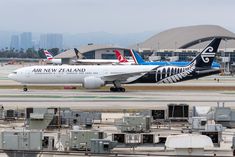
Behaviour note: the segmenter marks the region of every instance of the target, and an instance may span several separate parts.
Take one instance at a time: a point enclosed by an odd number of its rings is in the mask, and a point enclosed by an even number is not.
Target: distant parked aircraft
[[[82,64],[129,64],[133,63],[133,60],[127,60],[123,57],[119,51],[117,52],[115,49],[114,51],[116,55],[117,59],[80,59],[79,56],[79,52],[80,54],[79,49],[78,51],[75,47],[74,50],[77,57],[77,60],[74,60],[75,63]]]
[[[122,55],[118,50],[114,50],[117,60],[118,58],[119,63],[117,64],[128,65],[135,64],[134,60],[128,60],[123,56]]]
[[[46,55],[48,63],[57,64],[62,64],[62,63],[61,59],[55,59],[52,55],[51,53],[46,50],[44,50],[44,54]]]

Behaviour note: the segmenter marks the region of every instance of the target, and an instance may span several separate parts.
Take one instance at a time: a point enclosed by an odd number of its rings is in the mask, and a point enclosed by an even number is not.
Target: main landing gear
[[[26,85],[24,86],[23,87],[23,91],[26,92],[28,91],[28,89]]]
[[[125,88],[121,87],[111,87],[110,90],[112,92],[125,92]]]
[[[110,90],[112,92],[125,92],[125,88],[121,87],[121,83],[116,81],[113,82],[114,86],[115,87],[111,87]]]

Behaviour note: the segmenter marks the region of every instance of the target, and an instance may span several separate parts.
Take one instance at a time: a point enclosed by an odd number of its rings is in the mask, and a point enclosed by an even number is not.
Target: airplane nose
[[[12,74],[12,73],[8,75],[8,78],[14,80],[15,76],[15,74]]]

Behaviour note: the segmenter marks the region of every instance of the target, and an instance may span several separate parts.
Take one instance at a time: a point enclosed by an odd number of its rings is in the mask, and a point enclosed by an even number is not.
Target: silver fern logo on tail
[[[201,53],[201,57],[204,63],[207,63],[211,60],[208,58],[212,57],[210,58],[215,57],[215,53],[213,51],[213,47],[210,46],[208,47]]]

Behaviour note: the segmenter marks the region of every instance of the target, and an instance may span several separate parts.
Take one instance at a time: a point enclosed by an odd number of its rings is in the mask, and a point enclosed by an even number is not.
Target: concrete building
[[[39,48],[43,48],[47,49],[47,38],[46,34],[42,34],[40,35],[39,44]]]
[[[51,48],[59,48],[59,49],[63,48],[63,36],[62,34],[58,34],[53,33],[49,34],[42,34],[40,37],[40,45],[39,43],[40,48],[50,49]]]
[[[20,34],[20,48],[21,48],[25,50],[29,49],[27,48],[32,48],[33,47],[32,42],[32,33],[30,32],[24,32]]]
[[[12,35],[11,38],[10,49],[20,50],[19,49],[19,36],[17,35]]]

